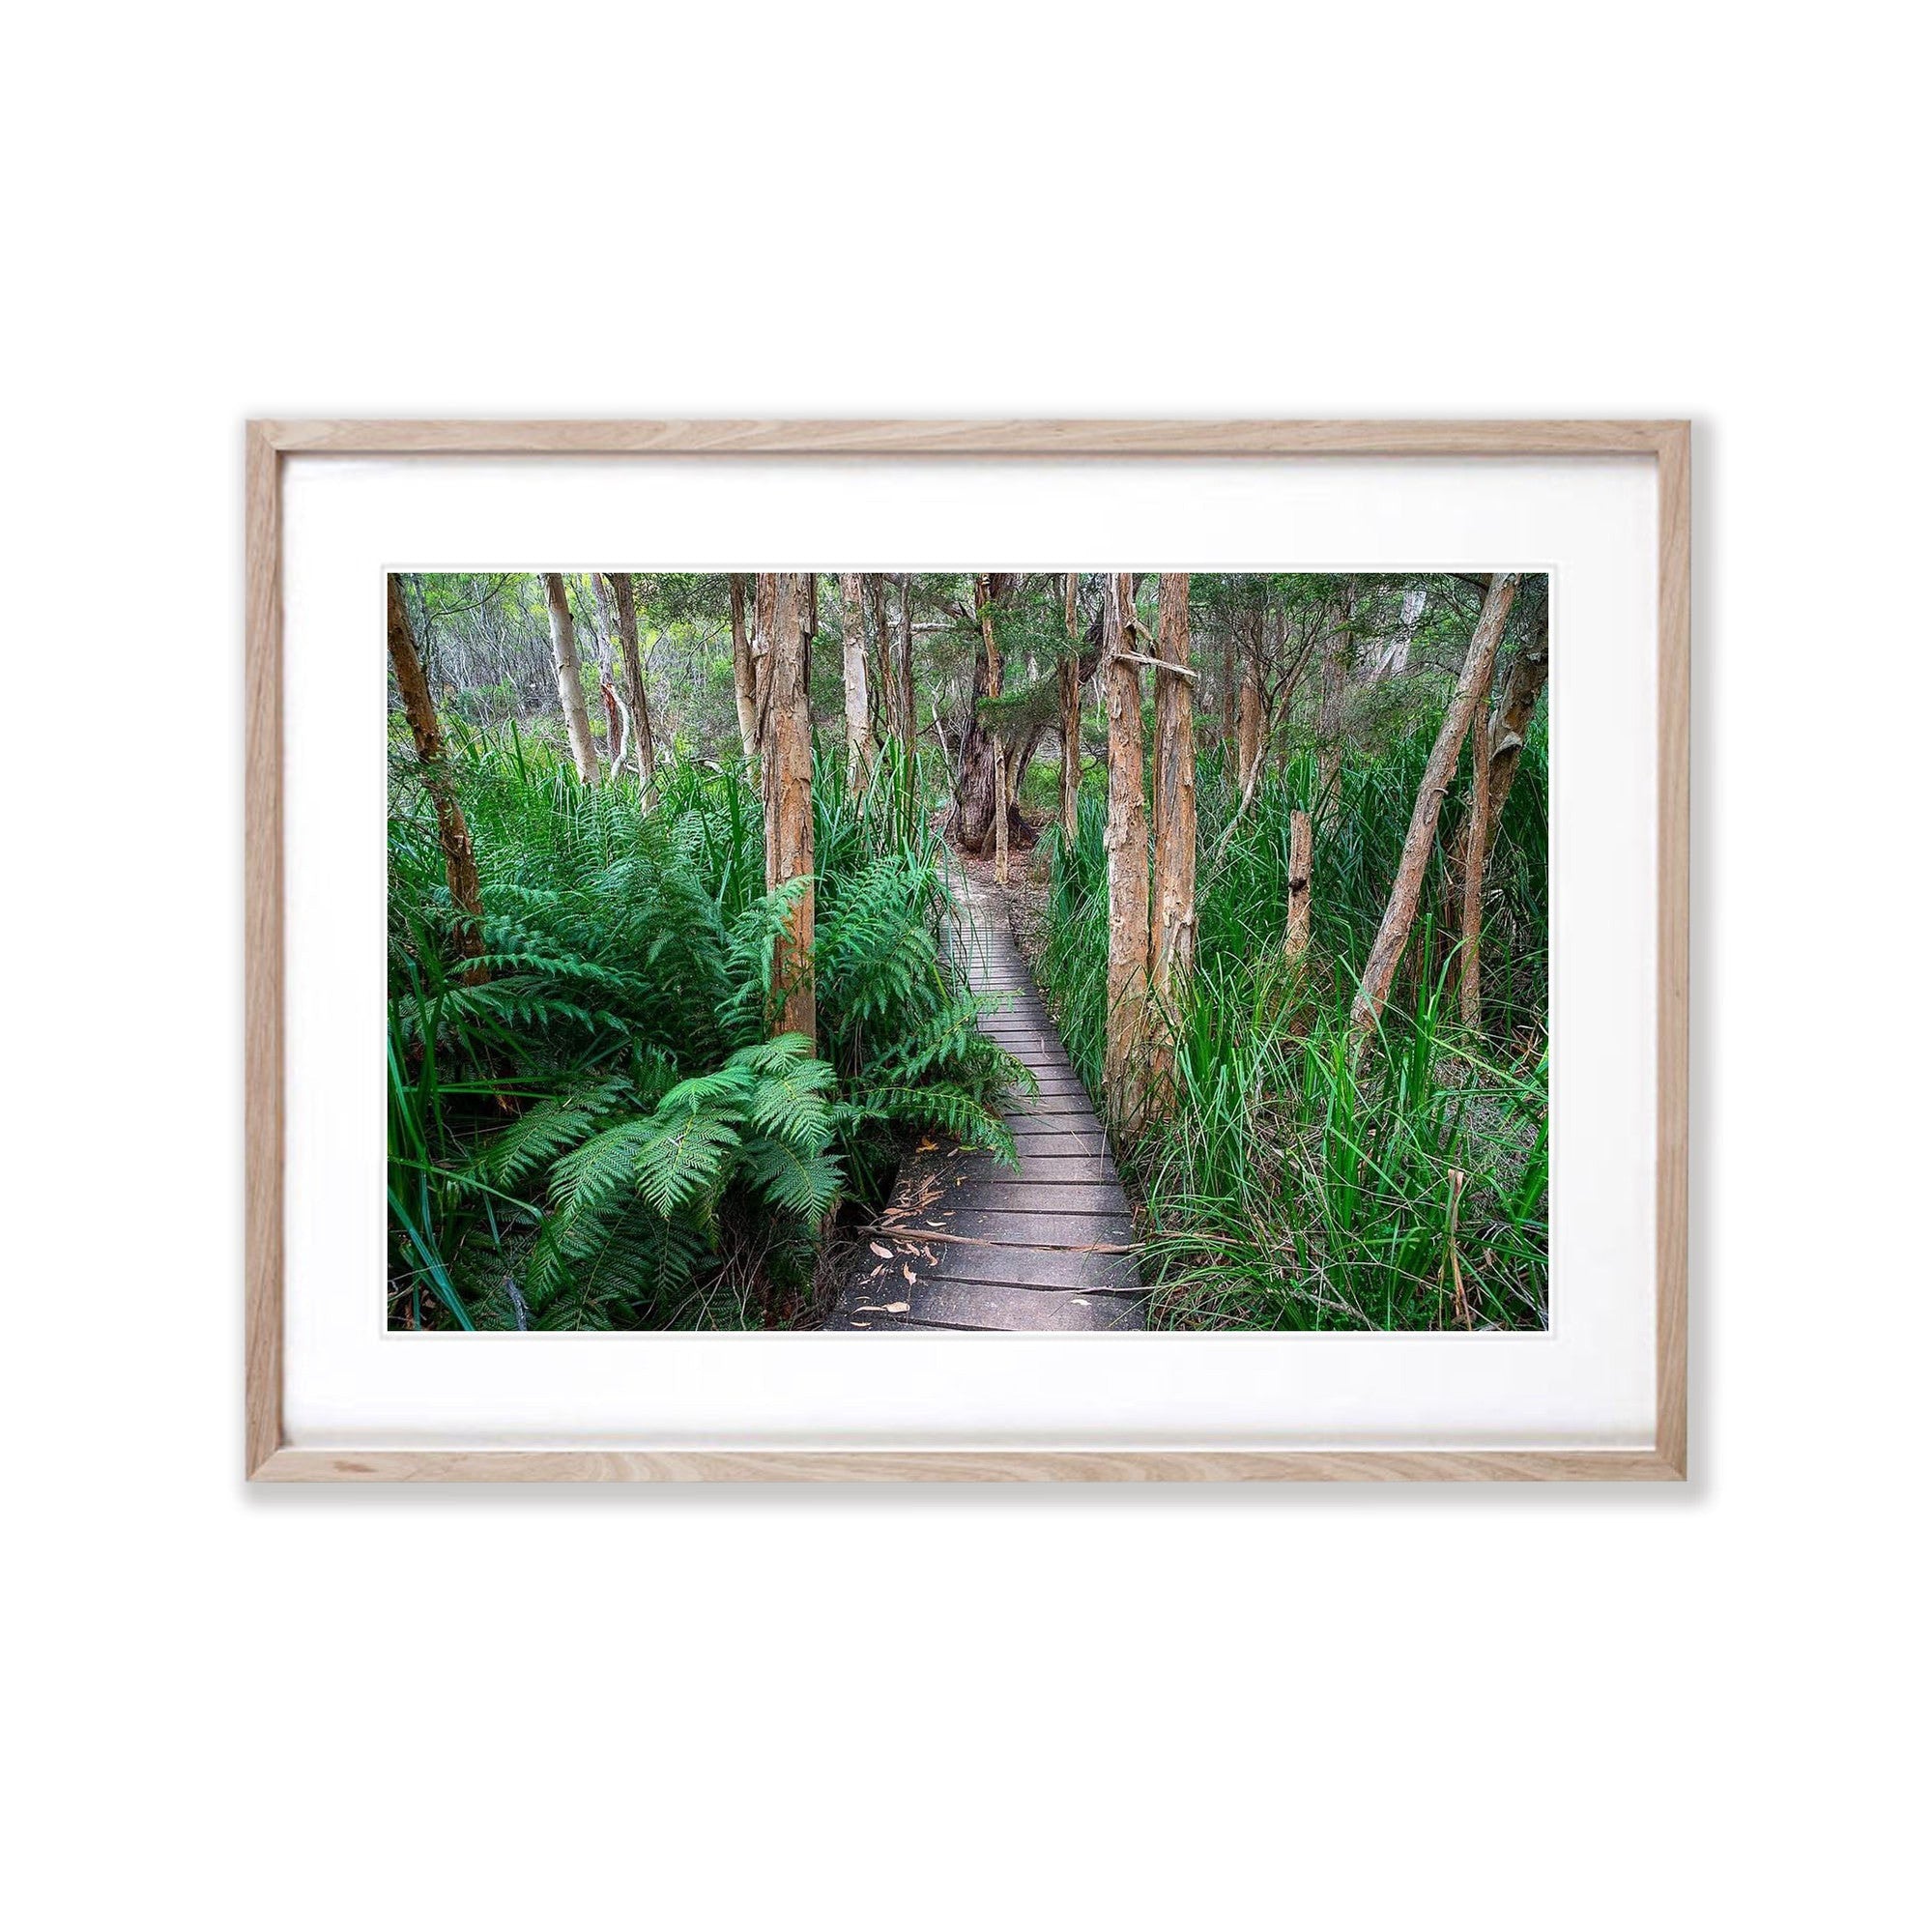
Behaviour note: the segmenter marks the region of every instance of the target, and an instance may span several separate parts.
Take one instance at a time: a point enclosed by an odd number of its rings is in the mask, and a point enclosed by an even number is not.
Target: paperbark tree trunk
[[[1484,860],[1492,854],[1503,809],[1512,789],[1537,705],[1547,681],[1549,663],[1548,615],[1546,604],[1537,615],[1535,628],[1514,656],[1490,733],[1488,820]]]
[[[997,859],[1002,831],[1008,850],[1030,847],[1033,835],[1014,808],[1011,795],[1011,776],[1003,746],[980,714],[983,701],[999,696],[1003,670],[991,612],[1011,580],[978,577],[974,590],[975,616],[980,625],[981,644],[975,659],[971,703],[961,715],[958,770],[947,832],[961,851]]]
[[[729,591],[735,696],[743,755],[747,767],[756,775],[758,764],[758,685],[747,621],[744,573],[733,573],[729,580]]]
[[[1518,573],[1499,573],[1491,578],[1460,674],[1420,785],[1394,885],[1352,1008],[1352,1024],[1360,1041],[1377,1026],[1413,925],[1444,796],[1458,761],[1461,745],[1492,674],[1499,642],[1520,579]]]
[[[913,674],[913,607],[910,573],[899,575],[901,605],[893,680],[900,725],[902,755],[902,788],[905,833],[908,838],[918,808],[918,785],[916,760],[918,729],[917,706]]]
[[[840,576],[843,633],[842,645],[849,790],[855,798],[867,789],[876,757],[867,684],[867,659],[862,581],[857,573],[847,573]]]
[[[1072,852],[1078,830],[1078,797],[1081,776],[1081,687],[1078,575],[1066,573],[1064,595],[1064,618],[1067,634],[1067,650],[1059,669],[1061,756],[1060,805],[1063,854]]]
[[[611,777],[615,779],[620,767],[627,746],[627,734],[623,727],[623,713],[618,691],[606,674],[600,677],[599,693],[606,720],[606,743],[610,748]]]
[[[1457,960],[1461,1019],[1470,1029],[1480,1028],[1482,1005],[1480,949],[1485,865],[1489,813],[1490,763],[1488,693],[1485,686],[1479,699],[1471,728],[1472,787],[1464,851],[1461,914],[1461,944]]]
[[[892,662],[891,640],[887,613],[886,579],[883,573],[870,573],[866,580],[874,625],[875,645],[871,689],[875,718],[875,741],[882,735],[904,736],[897,722]]]
[[[634,582],[629,572],[607,575],[605,579],[615,611],[622,696],[630,714],[633,735],[633,750],[642,801],[649,808],[654,786],[654,738],[641,659]]]
[[[1287,917],[1284,937],[1284,956],[1289,967],[1297,966],[1309,949],[1312,922],[1312,822],[1309,813],[1298,809],[1291,812]]]
[[[1009,879],[1009,783],[1003,735],[996,730],[992,736],[991,758],[995,786],[994,819],[995,882],[1003,887]],[[977,612],[988,669],[987,697],[997,702],[1003,691],[1003,663],[994,625],[991,588],[984,574],[975,581]]]
[[[547,599],[553,664],[574,764],[580,781],[589,787],[599,784],[600,769],[586,705],[574,626],[562,575],[543,572]]]
[[[607,701],[613,719],[613,730],[618,747],[613,758],[613,775],[621,768],[630,755],[632,741],[630,709],[621,692],[607,683],[604,688],[608,696]]]
[[[1263,748],[1264,727],[1259,657],[1260,653],[1262,619],[1260,613],[1243,613],[1240,623],[1237,710],[1237,777],[1242,794],[1251,794],[1257,779]]]
[[[1196,949],[1196,886],[1197,856],[1193,678],[1190,670],[1189,574],[1165,572],[1160,580],[1157,653],[1166,669],[1155,672],[1156,737],[1151,983],[1149,1108],[1157,1115],[1172,1111],[1176,1036],[1194,967]]]
[[[472,839],[455,793],[439,724],[401,592],[400,579],[392,573],[388,579],[388,641],[390,659],[421,769],[423,784],[435,813],[447,883],[458,917],[453,937],[457,957],[469,963],[462,971],[463,982],[474,985],[487,979],[487,970],[475,963],[483,956],[483,944],[479,927],[482,911],[480,886]]]
[[[815,898],[813,884],[812,745],[803,623],[804,590],[798,575],[771,572],[758,578],[756,605],[767,653],[763,747],[766,889],[770,892],[800,879],[806,882],[774,944],[771,1033],[802,1033],[816,1047],[816,998],[811,956],[815,930]]]
[[[1495,850],[1504,809],[1517,769],[1526,735],[1547,679],[1549,655],[1546,604],[1535,613],[1533,624],[1513,658],[1499,701],[1489,710],[1488,790],[1486,830],[1481,858],[1485,874]],[[1445,918],[1453,921],[1460,907],[1466,867],[1468,809],[1449,839],[1451,877]]]
[[[1144,1116],[1149,950],[1148,828],[1143,790],[1143,754],[1139,678],[1137,666],[1128,655],[1133,609],[1133,576],[1110,574],[1106,578],[1102,670],[1109,732],[1108,801],[1109,967],[1103,1078],[1109,1121],[1120,1132],[1136,1132]]]

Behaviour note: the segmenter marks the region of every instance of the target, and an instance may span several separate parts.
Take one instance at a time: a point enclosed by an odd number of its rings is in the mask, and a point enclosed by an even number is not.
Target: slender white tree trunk
[[[758,705],[757,682],[746,613],[745,579],[742,573],[733,573],[729,580],[729,591],[735,696],[743,755],[747,768],[755,774],[758,766]]]
[[[561,573],[544,573],[553,662],[573,761],[580,781],[590,787],[599,784],[600,769],[583,690],[580,660],[566,589]]]
[[[862,577],[854,572],[840,576],[843,633],[844,698],[847,735],[849,790],[854,797],[863,793],[870,779],[876,755],[872,733],[868,681]]]

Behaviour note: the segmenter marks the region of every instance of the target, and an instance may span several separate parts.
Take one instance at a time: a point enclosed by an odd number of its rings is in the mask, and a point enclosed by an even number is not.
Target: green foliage
[[[849,1196],[875,1191],[892,1165],[895,1125],[940,1126],[970,1143],[1011,1154],[997,1103],[1024,1072],[976,1027],[980,1008],[934,944],[945,896],[931,832],[902,838],[889,769],[867,798],[849,800],[835,758],[815,783],[819,879],[816,958],[822,1054],[798,1035],[765,1039],[774,937],[801,885],[764,893],[759,807],[738,771],[669,766],[648,817],[630,781],[583,789],[557,751],[507,727],[485,735],[457,729],[452,759],[481,874],[485,980],[459,978],[433,813],[399,761],[390,819],[390,1163],[392,1318],[405,1324],[594,1328],[744,1324],[808,1270],[821,1226]]]
[[[1547,1307],[1547,733],[1534,729],[1509,797],[1487,881],[1484,959],[1486,1033],[1462,1032],[1446,984],[1449,955],[1432,909],[1418,926],[1375,1053],[1352,1053],[1348,1017],[1359,972],[1377,930],[1438,715],[1426,712],[1385,751],[1344,764],[1338,807],[1313,843],[1312,951],[1293,971],[1284,962],[1290,812],[1313,807],[1314,759],[1301,753],[1266,779],[1214,873],[1203,860],[1197,968],[1178,1024],[1173,1118],[1121,1153],[1143,1197],[1154,1321],[1174,1327],[1424,1328],[1455,1325],[1457,1274],[1475,1322],[1493,1327],[1542,1327]],[[1039,968],[1075,1064],[1097,1093],[1106,1016],[1106,862],[1101,788],[1087,784],[1073,850],[1054,850],[1047,945]],[[1201,852],[1214,852],[1236,801],[1217,756],[1206,754],[1197,773]],[[1424,904],[1440,908],[1448,878],[1439,852]],[[1445,803],[1443,826],[1456,822],[1466,778]]]

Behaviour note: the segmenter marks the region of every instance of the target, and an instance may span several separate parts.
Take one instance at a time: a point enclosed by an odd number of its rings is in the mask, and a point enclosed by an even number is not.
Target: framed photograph
[[[271,1482],[558,1481],[1682,1480],[1687,1468],[1689,425],[1677,421],[257,421],[247,426],[247,1476]]]

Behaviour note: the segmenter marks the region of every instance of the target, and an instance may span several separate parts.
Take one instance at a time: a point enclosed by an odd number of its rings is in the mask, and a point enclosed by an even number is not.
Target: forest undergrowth
[[[897,747],[887,746],[869,789],[851,798],[838,759],[815,772],[817,1056],[797,1034],[767,1038],[776,945],[799,883],[765,892],[760,798],[741,771],[680,760],[661,770],[648,816],[633,780],[584,788],[557,748],[511,724],[457,731],[447,761],[476,851],[485,910],[476,957],[461,946],[430,799],[400,744],[390,773],[389,969],[390,1325],[406,1328],[518,1329],[722,1328],[811,1324],[815,1267],[835,1216],[878,1204],[895,1164],[898,1130],[929,1128],[1011,1156],[997,1106],[1025,1075],[976,1024],[987,1002],[967,992],[935,942],[946,892],[937,834],[906,819]]]
[[[1269,771],[1225,843],[1238,798],[1220,757],[1204,753],[1197,770],[1201,851],[1197,967],[1176,1021],[1172,1115],[1118,1149],[1143,1230],[1151,1325],[1171,1328],[1360,1329],[1543,1328],[1548,1295],[1547,735],[1541,723],[1526,743],[1485,881],[1482,1029],[1462,1025],[1454,990],[1455,927],[1442,916],[1452,887],[1441,851],[1434,857],[1402,979],[1366,1052],[1351,1037],[1351,1005],[1383,910],[1437,719],[1426,714],[1376,755],[1344,764],[1323,813],[1314,755],[1302,751]],[[1049,879],[1034,965],[1076,1068],[1099,1092],[1109,991],[1104,797],[1084,787],[1071,851],[1054,831],[1042,861]],[[1284,956],[1292,812],[1312,816],[1312,944],[1294,966]],[[1446,801],[1446,818],[1458,814],[1466,778]]]

